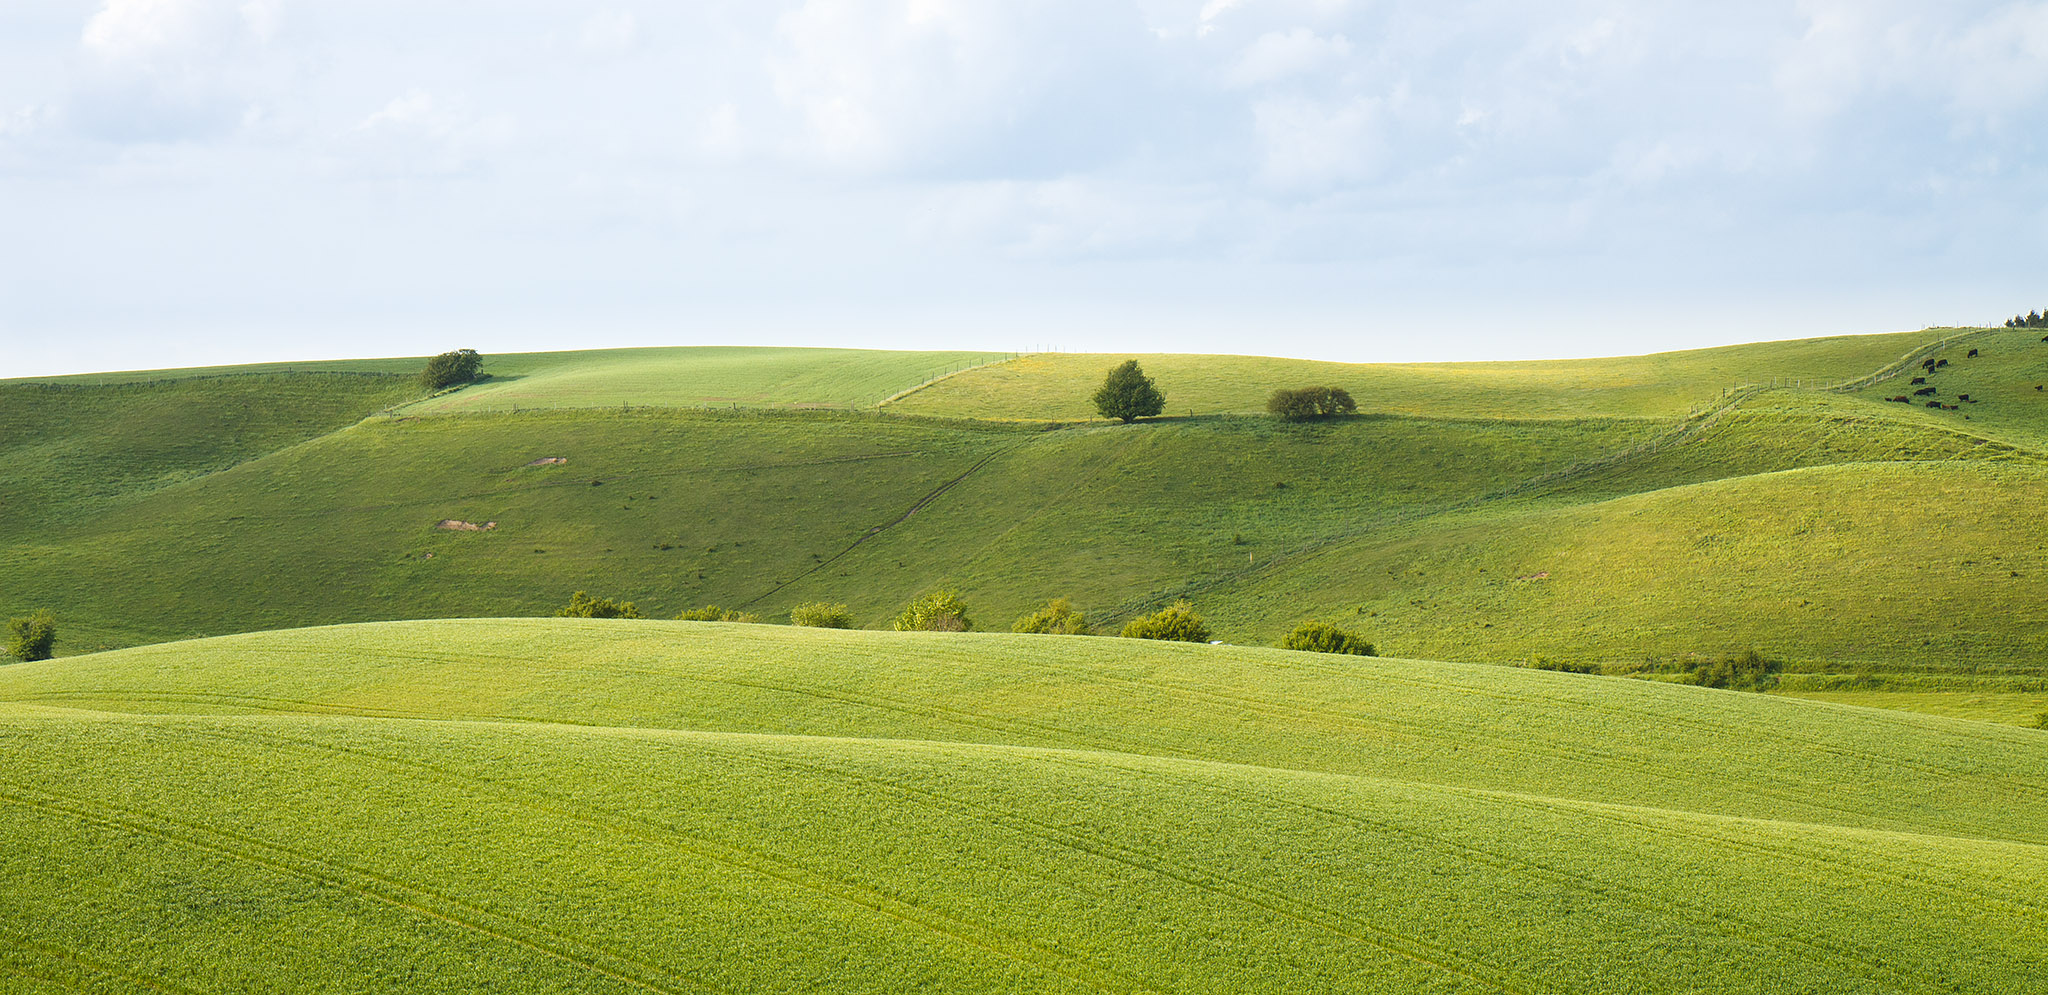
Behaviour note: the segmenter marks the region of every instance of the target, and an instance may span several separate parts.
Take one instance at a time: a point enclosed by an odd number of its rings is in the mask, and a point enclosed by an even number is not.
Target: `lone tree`
[[[940,590],[928,593],[915,600],[895,619],[894,628],[899,631],[935,631],[958,632],[971,630],[972,626],[964,602],[952,591]]]
[[[1270,397],[1267,406],[1268,411],[1288,421],[1298,421],[1352,414],[1358,409],[1355,400],[1342,388],[1322,386],[1289,390],[1285,389],[1277,390]]]
[[[440,354],[431,359],[420,375],[421,386],[428,392],[435,392],[453,386],[472,382],[479,378],[482,357],[475,351],[468,348]]]
[[[1377,656],[1375,646],[1354,633],[1329,624],[1315,621],[1308,621],[1300,624],[1282,640],[1281,647],[1290,650],[1368,656]]]
[[[1127,425],[1140,417],[1156,416],[1164,410],[1164,398],[1150,378],[1144,375],[1137,361],[1129,359],[1109,372],[1103,385],[1094,395],[1093,400],[1097,410],[1102,417],[1119,419]]]
[[[1208,642],[1211,634],[1205,623],[1185,598],[1157,612],[1133,618],[1126,625],[1120,634],[1125,638],[1134,638],[1194,642]]]
[[[48,611],[38,611],[28,616],[12,619],[10,623],[11,637],[9,651],[11,655],[25,662],[51,659],[56,630],[54,618]]]

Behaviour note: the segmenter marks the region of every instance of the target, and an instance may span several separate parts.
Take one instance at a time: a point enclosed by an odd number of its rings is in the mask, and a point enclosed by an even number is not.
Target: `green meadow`
[[[370,361],[1,382],[0,614],[50,607],[61,613],[60,654],[262,629],[393,619],[551,614],[578,588],[630,601],[657,618],[710,603],[776,618],[805,601],[846,602],[861,625],[882,628],[909,599],[942,585],[962,592],[979,627],[998,629],[1052,597],[1068,597],[1105,629],[1185,595],[1226,641],[1270,645],[1304,618],[1335,622],[1400,655],[1659,675],[1684,659],[1755,650],[1783,662],[1781,690],[1917,703],[1924,692],[1993,695],[1977,714],[2026,723],[2048,705],[2048,550],[2043,541],[2048,346],[2023,330],[1936,330],[1529,364],[1350,365],[1218,356],[1140,357],[1168,396],[1168,416],[1130,427],[1085,417],[1090,381],[1120,357],[704,348],[490,356],[484,381],[423,400],[403,373],[418,361]],[[1256,412],[1274,384],[1347,385],[1362,413],[1334,423],[1286,425]],[[1951,410],[1893,402],[1927,359],[1950,361],[1927,376]]]
[[[2018,992],[2036,988],[2048,962],[2048,730],[2048,631],[2048,388],[2048,347],[2034,330],[1934,329],[1622,358],[1527,363],[1358,365],[1222,356],[1136,356],[1168,397],[1165,416],[1128,426],[1093,417],[1086,397],[1118,356],[696,348],[486,356],[483,381],[423,398],[412,358],[0,380],[0,618],[52,610],[59,656],[0,670],[0,992],[1716,992]],[[1061,596],[1102,631],[1186,597],[1226,646],[1008,633],[1011,621]],[[960,592],[977,632],[815,630],[779,624],[801,603],[844,603],[862,630],[883,630],[908,601],[940,587]],[[1273,388],[1342,386],[1360,402],[1355,417],[1290,425],[1261,413]],[[1354,630],[1381,657],[1268,649],[1306,619]],[[1770,663],[1766,694],[1691,685],[1701,663],[1753,652]],[[643,620],[552,619],[576,590],[637,603]],[[662,621],[712,603],[772,624]]]
[[[343,626],[175,643],[0,669],[0,832],[34,845],[0,848],[0,978],[17,991],[904,991],[1847,992],[2027,990],[2048,944],[2048,735],[1986,723],[1629,680],[1482,666],[1070,637],[869,633],[707,623],[504,619]]]

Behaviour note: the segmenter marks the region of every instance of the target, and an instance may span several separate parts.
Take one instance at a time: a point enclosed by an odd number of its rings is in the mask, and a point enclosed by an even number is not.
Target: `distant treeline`
[[[2006,321],[2005,328],[2033,328],[2048,327],[2048,320],[2038,310],[2022,316],[2016,316]]]

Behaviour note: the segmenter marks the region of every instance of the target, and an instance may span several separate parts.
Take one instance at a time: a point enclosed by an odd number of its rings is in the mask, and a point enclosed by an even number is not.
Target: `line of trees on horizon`
[[[2048,317],[2044,317],[2040,311],[2033,311],[2023,316],[2017,315],[2006,321],[2005,328],[2037,328],[2048,327]]]

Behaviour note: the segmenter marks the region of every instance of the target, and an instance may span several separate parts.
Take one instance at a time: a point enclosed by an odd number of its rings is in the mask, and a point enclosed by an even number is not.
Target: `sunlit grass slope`
[[[1798,660],[1912,672],[2026,675],[2030,690],[2048,690],[2041,679],[2048,651],[2048,467],[2033,462],[1959,463],[1846,464],[1682,486],[1588,504],[1449,517],[1397,538],[1385,536],[1322,550],[1213,595],[1216,610],[1265,636],[1277,636],[1281,624],[1257,624],[1290,604],[1379,633],[1387,650],[1420,657],[1454,652],[1463,659],[1519,661],[1538,655],[1564,661],[1624,661],[1671,654],[1677,645],[1702,655],[1749,649]]]
[[[664,406],[673,407],[864,407],[948,372],[1001,359],[1003,355],[962,351],[940,352],[741,347],[676,347],[519,354],[488,357],[484,368],[490,379],[403,408],[406,415],[564,407]]]
[[[1097,418],[1089,398],[1107,370],[1126,359],[1137,359],[1165,394],[1168,415],[1261,412],[1274,388],[1325,385],[1347,388],[1364,411],[1429,417],[1498,418],[1676,417],[1718,398],[1723,389],[1751,383],[1800,381],[1810,387],[1854,379],[1894,361],[1908,351],[1955,333],[1951,329],[1764,343],[1632,357],[1547,361],[1415,364],[1348,364],[1243,356],[1186,355],[1035,354],[951,377],[889,405],[904,412],[961,417],[1079,420]]]
[[[1,974],[17,990],[422,991],[1878,992],[2026,990],[2048,943],[2048,734],[1990,725],[1629,681],[1481,667],[1059,637],[852,633],[709,624],[517,620],[391,624],[233,637],[0,669]]]

